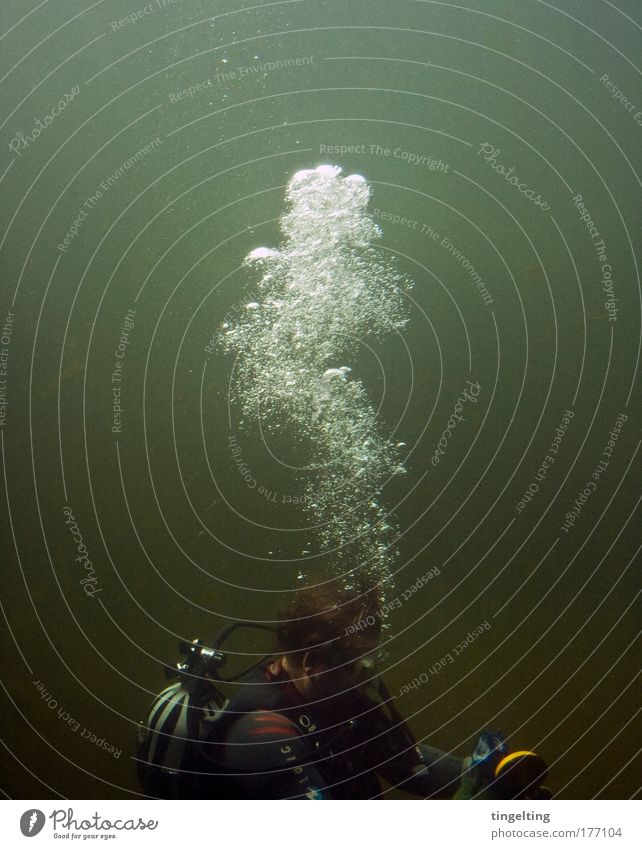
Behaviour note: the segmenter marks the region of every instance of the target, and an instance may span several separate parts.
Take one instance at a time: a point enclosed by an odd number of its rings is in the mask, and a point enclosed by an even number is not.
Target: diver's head
[[[277,664],[286,671],[301,694],[309,698],[322,698],[344,692],[358,686],[371,677],[381,638],[381,619],[377,612],[376,592],[338,591],[321,585],[297,591],[288,607],[280,611],[280,620],[277,629]]]

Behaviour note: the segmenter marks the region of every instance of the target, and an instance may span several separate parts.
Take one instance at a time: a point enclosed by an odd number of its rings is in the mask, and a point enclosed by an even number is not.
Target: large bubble
[[[389,475],[405,472],[398,459],[398,448],[383,435],[365,386],[346,362],[356,363],[356,353],[365,340],[377,341],[402,330],[408,319],[405,292],[413,285],[369,244],[381,234],[380,229],[366,210],[371,190],[362,175],[342,176],[339,166],[325,165],[297,172],[289,181],[286,193],[287,210],[280,220],[284,237],[278,249],[258,247],[249,254],[244,263],[258,272],[257,293],[234,324],[225,326],[224,350],[237,355],[237,379],[232,393],[248,421],[260,416],[263,429],[288,429],[309,448],[311,471],[303,483],[308,495],[305,508],[319,530],[320,551],[332,552],[331,559],[347,585],[353,580],[350,575],[369,578],[384,587],[388,585],[396,553],[393,544],[397,529],[387,518],[380,493]]]

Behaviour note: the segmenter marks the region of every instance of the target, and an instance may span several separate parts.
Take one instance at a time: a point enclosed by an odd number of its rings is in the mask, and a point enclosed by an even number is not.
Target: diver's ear
[[[309,675],[313,673],[314,667],[312,661],[311,652],[309,651],[305,653],[302,662],[302,668],[304,675]]]
[[[302,662],[302,668],[304,675],[313,675],[319,672],[324,668],[317,653],[312,650],[305,652]]]

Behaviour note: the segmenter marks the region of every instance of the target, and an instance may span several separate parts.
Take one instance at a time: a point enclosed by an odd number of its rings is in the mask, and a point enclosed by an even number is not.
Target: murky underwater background
[[[3,465],[3,793],[14,798],[137,798],[133,748],[136,724],[163,683],[162,663],[174,663],[179,639],[209,638],[233,619],[271,620],[293,591],[315,581],[380,580],[388,634],[384,678],[418,739],[465,756],[483,728],[503,729],[513,748],[535,748],[551,765],[549,784],[558,798],[627,798],[638,793],[639,558],[640,150],[642,119],[639,3],[378,0],[291,0],[250,5],[200,0],[9,2],[0,11],[2,77],[0,427]],[[294,174],[323,165],[337,166],[319,194],[305,196],[293,221],[286,192]],[[270,648],[264,637],[240,632],[227,646],[238,669]],[[270,257],[243,263],[260,246],[292,254],[270,282]]]

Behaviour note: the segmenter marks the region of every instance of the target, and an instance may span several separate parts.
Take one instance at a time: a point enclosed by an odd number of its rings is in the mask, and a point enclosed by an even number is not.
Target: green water
[[[296,171],[328,162],[365,177],[373,190],[369,209],[383,230],[377,248],[414,282],[406,330],[368,346],[356,338],[351,363],[379,409],[383,432],[406,444],[405,474],[391,479],[381,496],[400,531],[385,678],[418,739],[465,756],[483,728],[501,728],[516,748],[534,748],[550,762],[550,786],[559,798],[629,798],[640,785],[635,775],[639,564],[640,147],[642,91],[639,81],[640,5],[580,2],[340,2],[212,3],[201,0],[43,4],[10,0],[0,11],[3,115],[0,384],[3,479],[3,792],[14,798],[137,798],[132,739],[180,639],[206,638],[237,617],[269,621],[302,580],[328,579],[302,506],[304,454],[288,424],[266,437],[229,401],[232,360],[211,344],[221,322],[253,298],[242,259],[256,246],[278,246],[286,183]],[[264,640],[238,636],[229,649],[252,656],[265,650]],[[227,440],[235,435],[251,478],[241,475]],[[435,565],[439,572],[414,593],[410,588]],[[453,423],[457,399],[475,386]],[[76,561],[81,543],[91,561]]]

